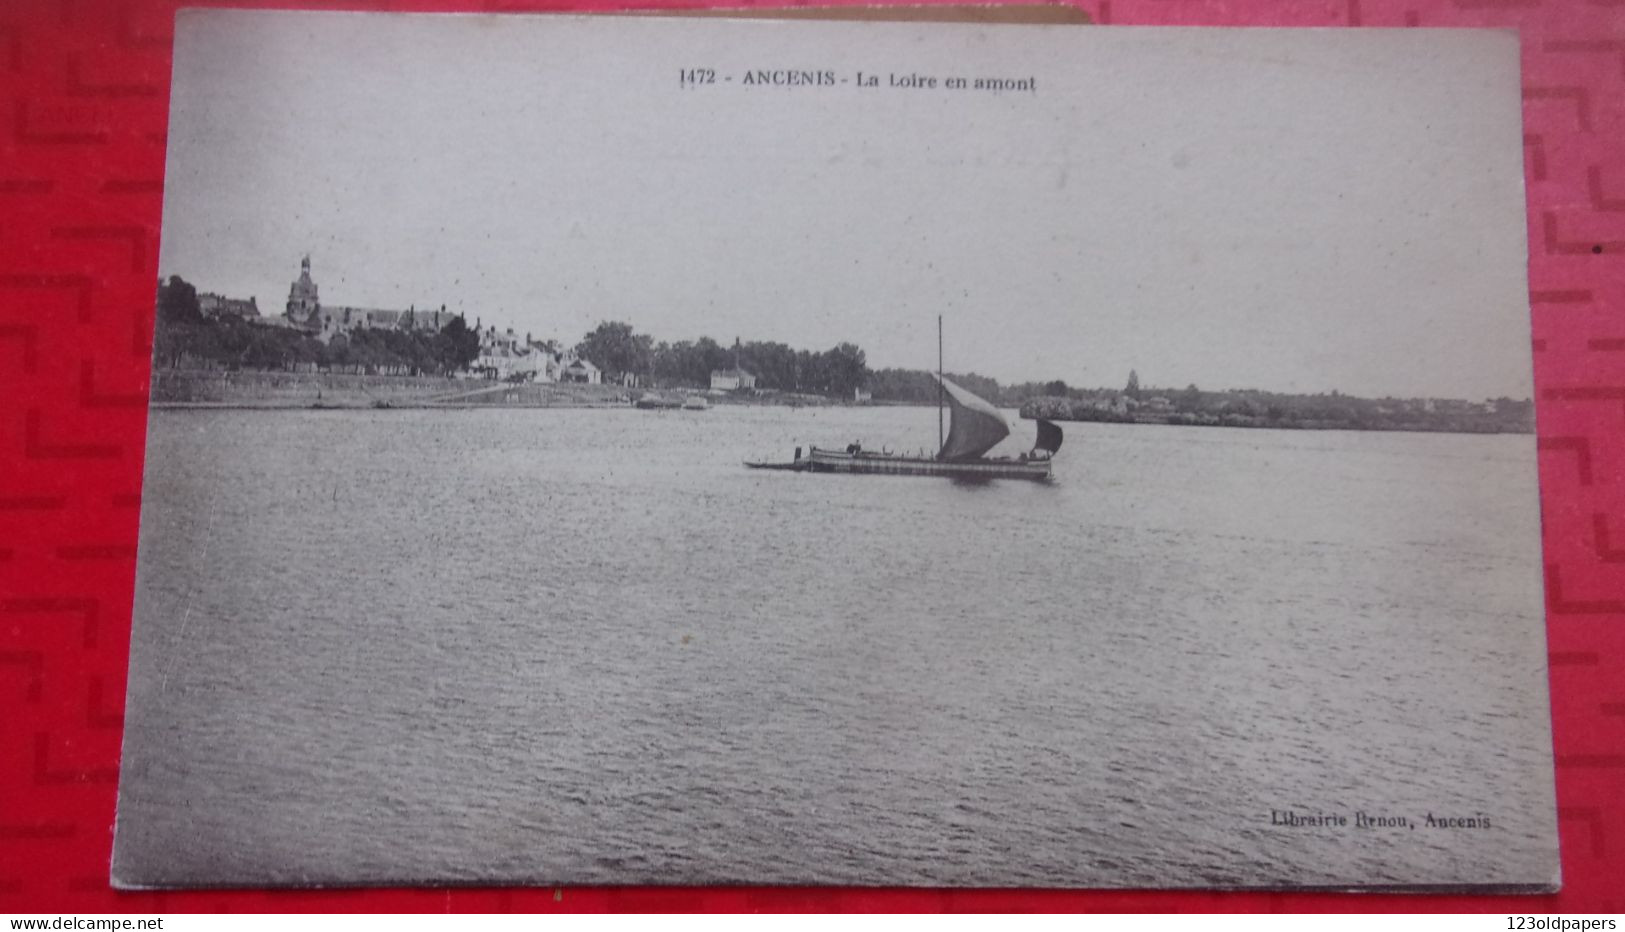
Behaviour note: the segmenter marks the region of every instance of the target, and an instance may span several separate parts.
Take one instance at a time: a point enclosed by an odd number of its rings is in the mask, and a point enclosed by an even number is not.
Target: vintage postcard
[[[1543,613],[1516,36],[1498,31],[1223,30],[550,16],[453,16],[208,10],[178,16],[130,683],[112,875],[120,888],[414,884],[782,884],[1093,887],[1552,890],[1559,882]]]

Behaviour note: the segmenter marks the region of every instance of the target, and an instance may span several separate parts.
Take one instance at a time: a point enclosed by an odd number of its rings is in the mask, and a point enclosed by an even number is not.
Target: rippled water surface
[[[771,883],[1172,886],[1547,883],[1556,866],[1532,438],[1070,425],[1052,484],[760,473],[739,461],[809,442],[934,447],[936,420],[930,409],[718,408],[709,410],[154,411],[150,430],[116,874],[138,884],[358,882]],[[1271,810],[1305,813],[1488,817],[1489,829],[1272,827]]]

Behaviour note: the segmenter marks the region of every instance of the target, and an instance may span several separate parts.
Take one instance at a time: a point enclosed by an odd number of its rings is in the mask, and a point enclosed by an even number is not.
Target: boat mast
[[[943,406],[944,400],[943,396],[944,390],[942,382],[943,364],[942,315],[939,314],[938,322],[939,338],[938,396],[939,406],[938,414],[939,428],[939,457],[944,444],[943,429]]]

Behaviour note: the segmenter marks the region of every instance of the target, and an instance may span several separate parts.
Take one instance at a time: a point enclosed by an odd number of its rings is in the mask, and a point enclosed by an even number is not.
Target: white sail
[[[980,457],[1010,434],[1010,428],[1003,415],[990,403],[940,376],[933,374],[940,382],[946,393],[950,409],[950,431],[937,458],[941,460],[962,460]]]

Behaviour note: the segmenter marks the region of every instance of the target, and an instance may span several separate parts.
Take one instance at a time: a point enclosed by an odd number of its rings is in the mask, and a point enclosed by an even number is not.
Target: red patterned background
[[[1542,897],[843,889],[663,889],[266,891],[118,894],[107,887],[137,532],[165,141],[173,0],[0,0],[0,911],[495,911],[697,909],[1109,910],[1114,911],[1479,910],[1503,913],[1625,911],[1625,366],[1625,0],[1084,0],[1099,24],[1514,27],[1522,37],[1531,294],[1564,890]],[[321,4],[285,0],[240,5],[406,10],[579,10],[629,6],[628,0],[360,0]]]

